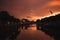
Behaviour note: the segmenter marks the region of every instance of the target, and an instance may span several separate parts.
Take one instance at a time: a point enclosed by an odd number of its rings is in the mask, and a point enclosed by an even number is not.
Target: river
[[[17,40],[55,40],[53,38],[47,35],[43,32],[41,30],[37,30],[36,27],[36,25],[33,25],[27,29],[21,29],[21,33],[17,36]]]

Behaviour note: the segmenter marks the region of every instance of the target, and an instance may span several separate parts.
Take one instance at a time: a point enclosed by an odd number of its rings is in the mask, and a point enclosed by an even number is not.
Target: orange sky
[[[60,12],[60,0],[0,0],[0,10],[6,10],[7,11],[12,15],[20,19],[21,18],[27,18],[31,20],[32,19],[37,19],[45,16],[50,15],[49,9],[53,11],[55,13],[56,12]]]

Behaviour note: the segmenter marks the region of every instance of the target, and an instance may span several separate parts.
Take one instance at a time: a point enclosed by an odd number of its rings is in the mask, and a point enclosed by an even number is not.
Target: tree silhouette
[[[49,36],[54,36],[54,38],[55,40],[60,40],[60,14],[46,18],[45,18],[41,20],[42,26],[41,26],[42,28],[40,29],[45,32],[45,33],[48,34]],[[47,26],[46,24],[48,24]],[[43,21],[45,21],[43,22]],[[46,21],[47,20],[47,21]],[[47,23],[48,22],[48,23]]]
[[[11,17],[7,11],[0,11],[0,40],[6,40],[7,37],[11,36],[10,38],[13,38],[10,40],[14,40],[17,36],[19,32],[18,29],[19,27],[18,26],[20,22],[20,20],[12,16]],[[15,34],[12,33],[14,32]],[[15,35],[13,36],[11,35]]]

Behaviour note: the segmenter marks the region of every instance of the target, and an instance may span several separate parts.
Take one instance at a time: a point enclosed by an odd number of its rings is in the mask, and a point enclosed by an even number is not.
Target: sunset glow
[[[36,21],[37,19],[41,19],[40,20],[47,17],[54,16],[60,14],[60,12],[57,12],[53,13],[53,14],[41,17],[40,16],[34,17],[36,16],[32,17],[32,20]]]
[[[33,17],[32,20],[36,21],[37,19],[41,19],[41,17]]]
[[[56,14],[60,13],[60,0],[16,0],[18,1],[14,0],[2,0],[4,1],[0,1],[0,10],[4,10],[10,12],[8,13],[15,17],[21,19],[26,18],[30,20],[34,20],[34,21],[38,19],[41,19],[46,17],[53,16]],[[55,13],[51,14],[49,13],[48,9],[50,9]],[[29,17],[26,17],[27,16]]]
[[[41,19],[48,17],[53,16],[60,14],[60,12],[56,12],[52,14],[47,16],[41,17]]]

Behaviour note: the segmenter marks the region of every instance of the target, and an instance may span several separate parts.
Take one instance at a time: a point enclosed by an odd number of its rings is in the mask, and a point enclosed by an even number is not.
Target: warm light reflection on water
[[[29,27],[28,29],[32,30],[36,30],[36,27]]]
[[[32,25],[27,29],[22,29],[20,34],[18,35],[17,40],[55,40],[53,38],[45,34],[43,31],[39,30],[36,29],[36,25],[34,24]]]
[[[36,30],[36,25],[34,24],[32,25],[31,26],[31,27],[27,28],[31,30]]]

